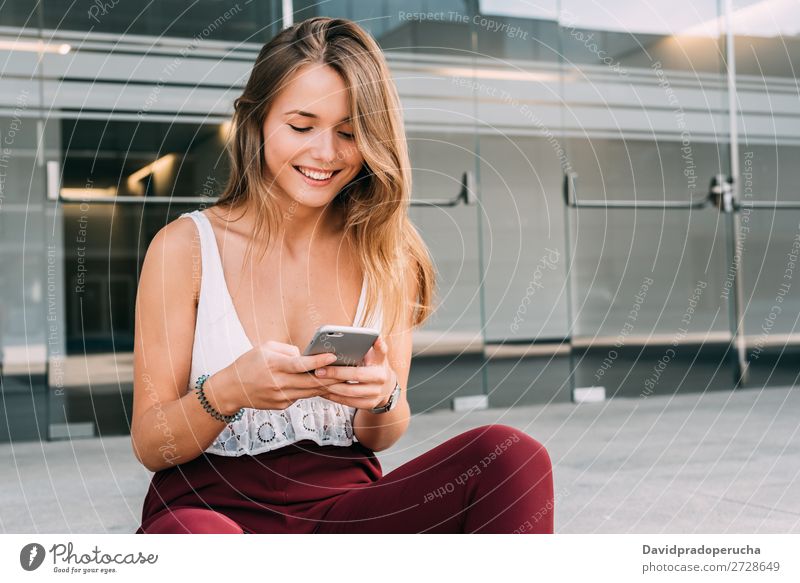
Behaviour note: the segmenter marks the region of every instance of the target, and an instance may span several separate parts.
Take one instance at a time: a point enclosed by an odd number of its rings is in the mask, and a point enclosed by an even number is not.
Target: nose
[[[331,130],[317,132],[312,138],[310,152],[313,159],[318,162],[321,168],[327,168],[333,165],[337,157],[337,152],[332,129]]]

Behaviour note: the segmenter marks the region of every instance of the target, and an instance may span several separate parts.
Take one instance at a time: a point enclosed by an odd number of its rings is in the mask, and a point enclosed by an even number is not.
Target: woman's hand
[[[337,403],[359,409],[371,409],[385,404],[394,389],[397,377],[389,365],[387,352],[388,348],[383,338],[379,337],[364,357],[364,364],[360,366],[325,366],[317,369],[316,374],[320,380],[334,380],[333,384],[327,385],[326,392],[321,396]]]
[[[336,355],[329,353],[307,356],[301,355],[300,350],[295,346],[274,341],[269,341],[245,353],[223,371],[223,377],[212,376],[207,382],[211,384],[217,401],[224,410],[219,410],[223,414],[232,414],[244,407],[260,409],[286,409],[299,399],[325,395],[329,385],[337,384],[338,380],[315,377],[313,370],[336,361]]]

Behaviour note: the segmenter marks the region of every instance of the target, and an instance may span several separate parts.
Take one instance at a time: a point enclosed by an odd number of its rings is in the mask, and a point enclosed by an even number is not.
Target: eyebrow
[[[310,112],[299,110],[286,111],[284,115],[297,114],[302,116],[311,118],[315,119],[319,119],[319,116]],[[349,122],[351,118],[348,116],[340,120],[339,124]]]

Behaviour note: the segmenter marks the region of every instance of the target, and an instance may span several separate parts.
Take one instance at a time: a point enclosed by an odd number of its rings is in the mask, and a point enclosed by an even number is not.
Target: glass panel
[[[484,304],[487,346],[487,389],[492,407],[569,399],[569,375],[567,310],[564,218],[561,185],[569,164],[562,127],[557,11],[557,2],[536,3],[484,1],[480,3],[481,13],[475,24],[479,56],[528,59],[514,67],[499,68],[489,60],[478,65],[472,85],[477,98],[480,135],[484,271]]]
[[[27,0],[7,0],[0,3],[0,26],[5,27],[15,27],[31,29],[28,33],[38,31],[41,3],[32,3]]]
[[[730,389],[732,379],[726,366],[718,369],[730,336],[725,288],[727,273],[727,250],[725,242],[726,217],[713,209],[691,210],[610,210],[580,209],[571,227],[573,257],[572,280],[577,368],[576,387],[603,386],[613,394],[636,397],[684,388],[684,376],[690,369],[692,389]],[[662,359],[665,364],[653,369]]]
[[[557,11],[557,2],[546,1],[534,4],[517,0],[479,0],[480,13],[473,18],[479,51],[479,55],[512,59],[524,59],[557,63],[559,59]]]
[[[59,220],[63,225],[63,275],[65,314],[63,321],[66,351],[71,355],[60,410],[65,411],[70,424],[88,424],[96,434],[124,434],[128,432],[132,399],[132,360],[135,298],[138,277],[148,244],[159,229],[182,213],[204,205],[181,200],[190,197],[217,197],[228,176],[228,159],[224,147],[226,124],[144,123],[110,120],[82,120],[66,119],[49,123],[59,129],[53,141],[62,166]],[[154,196],[171,198],[170,204],[143,203]],[[112,203],[97,200],[111,196]]]
[[[737,105],[739,109],[739,164],[738,191],[742,206],[741,217],[743,228],[740,249],[744,291],[744,329],[748,350],[750,386],[795,384],[797,371],[796,360],[799,352],[797,313],[800,309],[800,288],[797,284],[797,262],[800,231],[800,209],[769,208],[774,203],[794,203],[800,208],[800,142],[797,137],[800,130],[800,103],[796,78],[800,65],[800,42],[797,37],[797,23],[800,18],[800,6],[796,3],[734,0],[731,19],[736,62]],[[767,208],[751,208],[755,204]]]
[[[12,51],[8,43],[0,48],[0,56],[7,76],[0,79],[0,235],[0,394],[3,413],[0,417],[0,442],[45,439],[48,433],[48,407],[47,360],[49,352],[57,352],[59,322],[57,250],[51,234],[55,228],[42,195],[46,183],[45,168],[39,162],[43,143],[40,139],[41,118],[38,87],[37,54],[30,44],[19,42]],[[20,2],[5,6],[0,14],[3,26],[12,24],[34,26],[39,22],[34,13],[28,21],[28,14],[33,8]],[[39,30],[26,30],[29,35]]]
[[[227,179],[228,159],[224,147],[226,125],[139,123],[115,121],[63,120],[60,139],[63,155],[62,198],[77,201],[64,204],[64,258],[67,277],[65,283],[68,291],[67,346],[71,352],[107,352],[112,349],[129,351],[133,348],[133,315],[136,279],[149,241],[158,229],[176,215],[175,206],[153,207],[137,203],[133,206],[92,201],[93,197],[125,196],[145,199],[155,196],[172,198],[172,205],[180,205],[181,197],[218,197]],[[183,203],[187,209],[198,203]]]
[[[430,320],[414,333],[415,357],[413,366],[414,380],[409,382],[409,399],[415,411],[451,406],[452,399],[458,396],[484,393],[482,372],[483,327],[481,316],[479,238],[476,207],[460,205],[453,207],[417,206],[410,208],[410,218],[429,247],[437,272],[437,293],[434,301],[436,308]],[[474,135],[468,126],[463,134],[441,130],[434,133],[407,131],[413,172],[414,198],[418,200],[452,198],[460,191],[462,175],[465,171],[475,172]]]
[[[782,77],[794,80],[800,71],[800,41],[797,24],[800,20],[800,4],[793,2],[780,2],[760,0],[732,0],[733,9],[731,24],[734,33],[737,79],[737,87],[748,81],[759,81],[766,77]],[[761,96],[765,93],[762,85]],[[796,103],[796,98],[790,101]]]
[[[565,61],[565,129],[571,170],[576,173],[575,190],[578,201],[611,204],[615,202],[684,203],[706,199],[712,176],[729,173],[727,91],[716,1],[636,4],[617,1],[601,5],[583,0],[563,0],[560,15]],[[731,231],[727,216],[710,206],[700,209],[657,209],[581,208],[569,211],[571,315],[576,387],[605,386],[607,395],[645,396],[679,390],[730,389],[732,379],[730,335],[728,271]]]
[[[184,212],[196,209],[198,204],[181,204],[177,197],[174,204],[102,203],[91,201],[62,203],[64,262],[64,283],[66,310],[65,327],[66,341],[71,363],[63,398],[68,421],[73,424],[89,424],[98,435],[128,434],[132,401],[132,362],[135,296],[138,278],[148,245],[158,230]]]
[[[440,54],[463,58],[471,57],[472,46],[471,33],[472,27],[472,14],[466,7],[467,3],[463,0],[385,0],[381,2],[365,2],[357,0],[340,0],[328,2],[320,2],[316,0],[294,0],[294,22],[315,16],[341,17],[356,21],[372,35],[385,51],[391,54],[396,52]]]
[[[565,289],[563,201],[560,194],[562,171],[557,151],[547,139],[515,135],[498,136],[481,135],[481,151],[488,153],[481,166],[481,185],[485,214],[484,241],[486,269],[485,289],[487,342],[503,342],[513,340],[563,340],[567,335]]]
[[[200,196],[217,196],[226,182],[228,173],[228,158],[224,148],[228,124],[142,123],[114,121],[64,120],[62,130],[63,172],[61,195],[68,199],[81,199],[94,196],[175,197]]]
[[[610,139],[599,137],[588,140],[572,138],[567,141],[570,155],[570,166],[578,175],[575,183],[577,196],[582,201],[606,201],[610,200],[639,201],[699,201],[707,196],[709,177],[728,171],[727,144],[693,142],[687,147],[679,140],[670,140],[667,134],[661,139],[646,140],[632,139]]]
[[[619,73],[627,67],[648,68],[659,61],[664,69],[688,71],[692,73],[719,73],[721,48],[717,3],[707,0],[696,2],[689,1],[636,3],[625,0],[615,0],[599,3],[589,0],[561,0],[559,18],[562,28],[561,38],[565,64],[573,64],[606,66]]]
[[[519,404],[569,400],[569,375],[565,236],[563,202],[560,194],[564,146],[563,137],[540,138],[510,132],[505,135],[482,135],[481,189],[483,198],[484,230],[486,335],[488,347],[487,384],[491,405],[501,407]]]
[[[114,1],[78,3],[73,0],[48,0],[44,4],[44,28],[62,31],[85,31],[93,33],[105,33],[154,36],[159,37],[187,37],[205,40],[228,40],[240,42],[265,42],[281,29],[281,4],[279,0],[260,0],[256,2],[244,2],[230,3],[217,0],[197,0],[188,3],[180,0],[160,0],[156,2],[141,3]]]

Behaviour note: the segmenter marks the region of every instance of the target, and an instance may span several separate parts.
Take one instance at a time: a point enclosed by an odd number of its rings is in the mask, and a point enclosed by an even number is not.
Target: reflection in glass
[[[480,135],[481,152],[492,152],[490,159],[481,160],[481,192],[483,201],[485,274],[484,285],[487,342],[538,341],[567,338],[563,204],[560,194],[563,172],[557,149],[545,138],[514,135]]]
[[[478,46],[478,55],[484,57],[497,57],[507,59],[524,59],[541,62],[558,63],[561,49],[558,44],[558,24],[555,15],[555,4],[551,10],[535,10],[538,14],[536,18],[515,16],[514,13],[520,11],[501,11],[498,15],[494,12],[487,14],[482,13],[472,19]]]
[[[29,29],[37,29],[39,25],[39,13],[41,9],[41,2],[34,3],[24,0],[7,0],[0,3],[0,26],[17,27]]]
[[[64,252],[66,323],[66,341],[68,353],[127,351],[133,348],[135,297],[139,273],[148,245],[158,230],[183,212],[197,208],[197,204],[180,204],[179,198],[174,205],[116,204],[98,203],[88,199],[81,202],[62,202],[64,218]]]
[[[800,71],[800,4],[792,0],[733,0],[734,10],[730,20],[734,38],[737,76],[754,76],[759,80],[765,77],[784,77],[795,79]],[[795,95],[794,103],[797,104],[797,87],[791,92]],[[795,113],[800,112],[796,107]]]
[[[172,197],[203,196],[218,196],[227,179],[228,159],[224,149],[229,124],[213,125],[117,122],[63,120],[62,132],[63,172],[61,197],[74,199],[99,196]]]
[[[281,29],[280,0],[261,0],[254,2],[220,2],[216,0],[197,0],[190,2],[179,0],[159,0],[155,2],[132,2],[117,0],[78,2],[71,0],[47,0],[44,4],[44,28],[62,31],[86,31],[94,33],[105,33],[170,37],[196,38],[202,40],[228,40],[242,42],[265,42]]]
[[[625,35],[644,34],[662,36],[682,35],[697,27],[697,23],[717,22],[718,12],[717,3],[707,0],[696,2],[688,0],[679,0],[671,2],[632,2],[628,0],[611,0],[600,3],[592,0],[561,0],[559,18],[562,25],[571,25],[606,32],[621,33]],[[718,30],[711,33],[712,37],[719,34]]]
[[[683,71],[719,73],[722,48],[719,39],[721,31],[717,25],[717,3],[707,0],[700,2],[691,1],[635,3],[622,0],[601,4],[583,0],[562,0],[559,21],[564,32],[562,36],[564,60],[568,63],[647,68],[659,61],[663,68]],[[715,24],[697,26],[698,22]]]
[[[479,0],[479,6],[480,14],[490,16],[504,16],[525,19],[554,20],[558,17],[558,7],[556,1],[547,1],[534,3],[523,0]]]
[[[726,145],[707,142],[694,142],[686,149],[679,140],[659,141],[607,139],[597,137],[590,140],[571,139],[567,140],[572,167],[577,174],[576,193],[581,200],[695,201],[707,197],[708,183],[712,175],[728,172]]]
[[[372,35],[387,53],[398,52],[441,54],[467,58],[471,55],[472,47],[470,34],[473,11],[470,0],[450,0],[420,1],[388,0],[381,2],[320,2],[316,0],[295,0],[293,4],[295,23],[314,16],[324,16],[345,18],[355,21]]]

